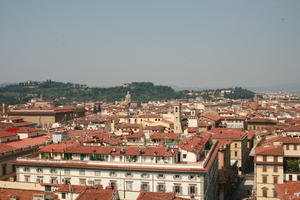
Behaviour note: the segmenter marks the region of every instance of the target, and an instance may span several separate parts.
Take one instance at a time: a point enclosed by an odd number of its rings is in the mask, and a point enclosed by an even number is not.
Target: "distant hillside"
[[[240,98],[253,98],[253,92],[240,88],[225,89],[229,93],[221,95],[221,90],[206,90],[199,92],[190,91],[186,90],[182,91],[176,91],[172,88],[168,86],[163,86],[155,85],[150,82],[136,82],[125,84],[122,86],[102,88],[100,87],[90,87],[80,84],[56,82],[54,81],[48,80],[40,82],[30,81],[9,85],[0,88],[0,103],[13,104],[24,103],[34,97],[43,97],[44,99],[55,100],[62,104],[71,103],[75,101],[79,102],[90,101],[102,101],[111,102],[123,100],[128,90],[131,93],[133,101],[145,102],[151,100],[164,100],[188,98],[203,97],[201,98],[209,99],[220,96],[233,99]]]

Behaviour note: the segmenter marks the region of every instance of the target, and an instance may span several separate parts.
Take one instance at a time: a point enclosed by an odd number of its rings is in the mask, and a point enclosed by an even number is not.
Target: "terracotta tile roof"
[[[247,136],[247,133],[241,129],[237,129],[223,128],[217,128],[210,131],[208,132],[212,133],[212,138],[215,139],[235,140],[241,140]]]
[[[16,133],[15,132],[11,132],[4,129],[0,129],[0,138],[8,137],[15,136],[16,136]]]
[[[150,138],[153,139],[178,139],[179,137],[179,133],[155,133],[153,134],[152,134]]]
[[[300,182],[286,182],[282,184],[277,184],[275,185],[275,189],[277,193],[279,198],[282,200],[300,200],[300,195],[299,197],[300,191]]]
[[[292,126],[285,128],[284,129],[285,132],[300,132],[300,125],[295,125],[297,126]]]
[[[35,128],[23,127],[19,127],[21,128],[11,128],[5,129],[10,132],[21,133],[29,133],[40,132],[40,130]]]
[[[198,128],[196,127],[189,127],[187,128],[189,133],[193,133],[197,132]]]
[[[189,200],[185,198],[182,198],[176,197],[174,193],[169,193],[155,192],[141,191],[139,195],[136,200]]]
[[[276,124],[277,121],[271,119],[265,118],[255,118],[247,120],[248,123],[271,123]]]
[[[121,155],[136,156],[140,155],[147,156],[171,157],[177,152],[175,150],[170,149],[166,151],[164,147],[145,147],[127,146],[123,147],[117,146],[82,146],[79,144],[72,144],[68,145],[64,144],[60,143],[62,144],[54,144],[48,145],[45,147],[41,148],[39,152],[46,152],[67,153],[74,153],[91,154],[112,155]]]
[[[59,185],[59,188],[56,190],[59,192],[65,192],[80,193],[84,192],[87,188],[87,186],[73,185],[65,184]]]
[[[7,143],[0,143],[0,153],[12,152],[12,151],[16,149],[12,147],[11,146],[6,144]]]
[[[47,192],[31,190],[25,190],[11,189],[7,189],[7,188],[3,190],[2,188],[0,191],[0,199],[3,200],[7,200],[11,199],[9,197],[12,195],[19,197],[19,200],[31,200],[33,199],[33,195],[37,194],[42,195],[50,195],[54,198],[50,199],[49,197],[49,200],[58,200],[58,198],[55,194],[51,192]]]
[[[195,136],[192,136],[185,138],[180,141],[178,147],[186,151],[195,153],[197,154],[201,152],[204,148],[206,143],[210,140],[211,136],[209,135],[201,135],[203,136],[197,135],[193,135]]]
[[[198,124],[199,127],[207,127],[212,126],[210,124],[206,122],[200,121]]]
[[[78,196],[76,200],[89,200],[87,199],[94,200],[111,200],[115,199],[114,196],[117,196],[117,192],[115,190],[109,189],[88,189]]]
[[[220,116],[208,113],[209,114],[206,114],[202,117],[209,119],[213,121],[217,121],[221,119]]]
[[[37,137],[27,138],[21,140],[9,142],[7,143],[6,144],[14,148],[18,149],[22,148],[26,148],[32,146],[42,145],[50,142],[50,139],[46,137],[42,136]]]
[[[33,126],[37,124],[38,123],[28,122],[19,122],[17,123],[12,123],[13,125],[13,127],[22,127]]]
[[[140,138],[144,136],[144,133],[142,132],[136,132],[134,133],[133,133],[129,135],[124,135],[123,138],[132,139],[136,138]]]
[[[263,146],[259,146],[255,148],[255,155],[276,155],[280,156],[284,155],[284,153],[282,145],[265,145]]]

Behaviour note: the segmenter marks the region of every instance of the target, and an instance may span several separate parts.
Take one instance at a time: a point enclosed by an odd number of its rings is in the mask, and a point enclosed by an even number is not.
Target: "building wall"
[[[195,199],[204,200],[204,190],[206,187],[206,200],[214,200],[214,189],[216,182],[215,177],[217,176],[217,172],[212,171],[217,169],[217,162],[215,162],[215,166],[210,172],[210,174],[194,173],[180,173],[172,172],[174,173],[163,172],[145,171],[141,172],[135,171],[109,170],[69,168],[71,171],[64,171],[68,168],[58,168],[40,167],[28,166],[30,167],[20,166],[17,167],[17,180],[21,182],[37,182],[37,179],[42,177],[43,183],[47,183],[51,184],[51,178],[57,178],[57,183],[62,185],[64,180],[69,178],[72,185],[91,185],[100,184],[105,187],[110,186],[111,182],[115,182],[120,196],[122,199],[127,198],[132,199],[129,197],[137,196],[141,189],[141,185],[147,183],[149,187],[149,191],[157,192],[159,184],[165,185],[166,192],[173,192],[175,185],[181,185],[181,193],[175,195],[188,198],[191,195],[188,191],[190,186],[196,186],[196,192]],[[204,179],[211,180],[206,182],[209,186],[204,187]],[[37,168],[41,168],[42,171],[37,172]],[[30,177],[26,180],[25,176]],[[127,174],[129,171],[131,175]],[[132,186],[128,188],[129,184]],[[28,168],[25,171],[24,168]]]
[[[284,179],[283,157],[277,157],[278,162],[275,162],[274,157],[275,156],[266,156],[266,161],[263,161],[263,156],[259,155],[257,157],[256,155],[255,174],[255,178],[256,194],[257,200],[273,200],[278,199],[274,191],[275,179],[274,177],[277,177],[277,182],[278,184],[283,183]],[[263,197],[263,189],[267,189],[267,197]],[[266,177],[266,182],[264,182],[264,178],[262,177]],[[275,168],[277,168],[277,172],[276,173]]]

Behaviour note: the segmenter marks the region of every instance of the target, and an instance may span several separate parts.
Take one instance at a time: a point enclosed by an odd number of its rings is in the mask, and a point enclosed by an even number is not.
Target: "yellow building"
[[[279,136],[275,138],[270,139],[263,142],[255,148],[254,169],[254,189],[257,200],[275,200],[279,199],[277,193],[275,189],[275,184],[281,184],[288,181],[296,181],[300,179],[299,171],[300,151],[300,138],[286,137]]]

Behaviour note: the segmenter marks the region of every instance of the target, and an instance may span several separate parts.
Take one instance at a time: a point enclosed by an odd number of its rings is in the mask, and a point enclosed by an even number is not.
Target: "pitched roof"
[[[263,145],[265,146],[260,146],[256,147],[255,151],[255,155],[275,155],[280,156],[284,155],[283,147],[280,145]]]
[[[139,195],[136,200],[187,200],[186,198],[182,198],[176,197],[174,193],[166,192],[167,193],[159,192],[155,192],[141,191]]]
[[[58,198],[55,194],[51,192],[47,192],[31,190],[27,190],[11,189],[5,188],[7,189],[1,190],[0,191],[0,199],[3,200],[9,200],[11,195],[13,195],[19,197],[20,200],[31,200],[33,199],[33,195],[37,194],[42,195],[50,195],[54,198],[48,199],[51,200],[57,200]]]
[[[221,119],[221,117],[220,116],[208,113],[209,114],[206,114],[202,117],[209,119],[213,121],[217,121]]]
[[[86,190],[75,199],[78,200],[85,200],[89,199],[96,200],[113,200],[115,195],[117,195],[116,191],[115,191],[111,189],[88,189]]]
[[[195,135],[182,139],[179,143],[178,147],[189,152],[192,152],[197,154],[201,152],[204,148],[206,143],[210,140],[211,136],[209,135],[204,135],[202,136],[198,135]]]
[[[278,195],[279,198],[283,200],[300,200],[300,195],[299,197],[300,189],[300,182],[286,182],[282,184],[277,184],[275,185],[275,189]]]
[[[179,137],[179,133],[155,133],[153,134],[152,134],[150,138],[153,139],[178,139]]]

